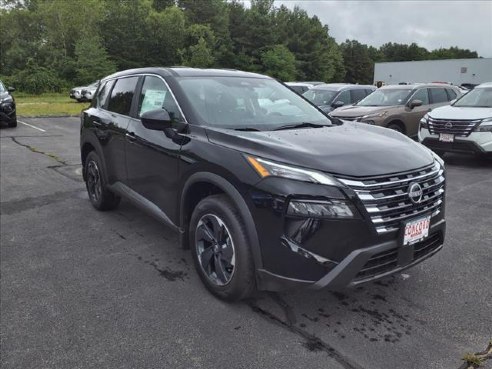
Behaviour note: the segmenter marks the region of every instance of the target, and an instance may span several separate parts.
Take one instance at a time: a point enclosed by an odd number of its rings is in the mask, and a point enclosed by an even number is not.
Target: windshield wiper
[[[235,131],[248,131],[252,132],[261,131],[261,130],[256,128],[250,127],[241,127],[239,128],[234,128]]]
[[[288,125],[281,126],[277,128],[274,129],[274,131],[283,130],[293,129],[302,128],[320,128],[329,126],[331,125],[323,124],[311,123],[307,122],[303,122],[298,124]]]

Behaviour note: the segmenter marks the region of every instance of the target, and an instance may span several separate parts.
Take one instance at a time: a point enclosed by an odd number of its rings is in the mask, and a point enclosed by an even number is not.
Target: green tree
[[[347,40],[340,45],[345,66],[346,73],[344,81],[350,83],[371,84],[373,79],[373,75],[374,63],[370,56],[367,45],[362,44],[355,40]]]
[[[92,37],[85,38],[78,41],[75,46],[75,53],[76,59],[75,64],[75,68],[77,75],[77,82],[80,84],[84,84],[92,82],[97,79],[99,79],[116,71],[116,67],[114,62],[110,60],[106,51],[102,46],[100,39],[96,36],[90,36]]]
[[[294,54],[284,45],[276,45],[269,49],[261,53],[261,61],[263,66],[263,70],[266,74],[283,81],[290,81],[295,79],[296,75],[296,62]]]

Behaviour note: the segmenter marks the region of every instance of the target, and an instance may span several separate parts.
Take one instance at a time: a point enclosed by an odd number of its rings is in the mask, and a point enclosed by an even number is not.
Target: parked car
[[[419,141],[436,152],[441,155],[447,152],[454,152],[473,153],[481,155],[492,155],[492,81],[478,86],[449,106],[441,107],[433,110],[424,116],[420,122],[419,137]]]
[[[447,105],[461,95],[460,91],[457,87],[439,84],[414,84],[410,85],[395,85],[383,86],[353,106],[342,107],[332,112],[331,115],[337,118],[347,120],[357,121],[389,128],[397,131],[411,137],[417,137],[420,119],[430,110],[440,106]]]
[[[12,128],[17,126],[16,105],[15,100],[11,93],[16,90],[12,87],[5,88],[4,84],[0,80],[0,122],[4,122],[8,124],[8,127],[12,127]]]
[[[98,83],[96,83],[86,87],[81,90],[82,99],[85,101],[92,101],[92,99],[97,89],[98,85]]]
[[[304,82],[286,82],[285,84],[291,89],[297,93],[301,95],[305,92],[307,91],[315,85],[310,83]]]
[[[104,78],[91,106],[82,112],[80,144],[84,178],[91,204],[98,210],[115,209],[123,196],[178,232],[183,246],[190,248],[197,272],[206,287],[215,295],[226,300],[238,300],[252,295],[255,290],[279,290],[290,287],[335,288],[357,285],[410,267],[433,255],[442,248],[445,231],[444,203],[445,177],[443,161],[429,149],[391,130],[359,123],[334,121],[284,85],[269,77],[258,74],[227,70],[180,68],[144,68],[120,72]],[[285,114],[272,103],[269,110],[261,107],[258,100],[269,96],[290,106],[296,112]]]
[[[325,112],[328,113],[335,109],[345,105],[352,105],[358,102],[377,89],[375,86],[369,85],[341,84],[319,84],[307,91],[302,95]]]
[[[70,99],[74,99],[78,102],[84,102],[91,101],[92,97],[91,95],[87,95],[83,92],[86,91],[92,91],[92,94],[97,89],[99,81],[96,81],[86,86],[81,86],[72,88],[69,95]]]

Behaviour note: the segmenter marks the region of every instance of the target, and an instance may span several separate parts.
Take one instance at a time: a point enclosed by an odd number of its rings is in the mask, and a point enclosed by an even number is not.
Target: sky
[[[329,26],[329,33],[339,43],[349,39],[355,39],[362,43],[378,47],[387,42],[392,42],[409,44],[413,42],[430,50],[454,46],[478,52],[479,56],[486,57],[492,57],[492,1],[459,1],[453,0],[415,1],[345,1],[303,0],[275,0],[275,6],[286,5],[289,9],[297,5],[308,12],[310,16],[317,15],[321,22]]]

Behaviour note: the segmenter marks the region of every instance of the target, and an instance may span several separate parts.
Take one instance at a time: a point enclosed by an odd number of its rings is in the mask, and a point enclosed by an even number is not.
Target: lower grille
[[[378,253],[372,256],[366,263],[356,276],[354,280],[357,281],[376,277],[382,275],[398,268],[398,248],[393,248],[393,249]],[[442,244],[443,240],[441,232],[436,232],[423,241],[420,242],[413,245],[414,251],[412,262],[418,261],[437,249]]]
[[[354,190],[364,205],[375,227],[378,234],[396,231],[401,227],[402,222],[421,216],[429,215],[434,216],[440,213],[444,200],[444,188],[445,182],[444,171],[440,165],[436,162],[431,165],[417,170],[385,176],[381,176],[353,179],[337,178],[342,182]],[[423,192],[419,201],[414,201],[409,197],[410,187],[417,183]]]
[[[479,125],[481,120],[460,120],[438,119],[428,118],[428,124],[429,132],[432,134],[437,134],[441,133],[454,134],[455,136],[468,137],[475,128]]]

